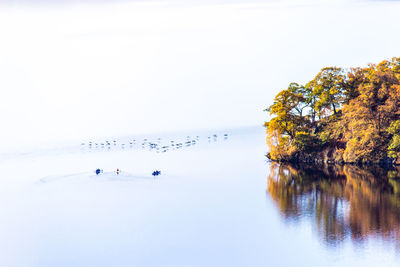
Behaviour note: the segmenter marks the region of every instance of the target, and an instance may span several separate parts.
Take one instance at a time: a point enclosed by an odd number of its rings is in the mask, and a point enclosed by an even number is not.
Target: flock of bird
[[[152,141],[149,139],[145,138],[141,140],[132,139],[125,143],[120,143],[115,140],[106,140],[103,142],[96,142],[90,141],[86,143],[81,143],[81,147],[84,149],[105,149],[109,150],[114,148],[127,149],[146,149],[151,151],[155,151],[158,153],[162,153],[166,152],[170,150],[176,150],[196,145],[200,140],[200,136],[190,137],[192,136],[188,136],[182,140],[177,141],[171,140],[169,142],[165,143],[162,142],[162,138],[157,138],[156,141]],[[214,141],[214,142],[218,140],[218,134],[214,134],[207,137],[208,142]],[[224,133],[223,136],[224,140],[228,139],[228,134]]]
[[[163,153],[172,150],[178,150],[187,147],[193,146],[199,143],[200,139],[200,136],[190,137],[192,136],[185,136],[187,137],[179,140],[171,140],[166,144],[162,142],[162,138],[157,138],[156,141],[152,141],[149,139],[145,138],[141,140],[132,139],[126,143],[120,143],[115,140],[110,141],[106,140],[103,142],[96,142],[90,141],[86,143],[81,143],[82,149],[96,150],[101,149],[105,149],[109,150],[114,149],[145,149],[159,153]],[[217,133],[207,137],[207,140],[209,143],[218,141],[218,137]],[[161,171],[156,170],[152,172],[152,176],[157,176],[161,175]],[[104,171],[101,169],[96,169],[95,172],[96,175],[101,175]],[[228,133],[223,134],[223,139],[226,140],[228,139]],[[116,169],[115,173],[119,175],[121,169]]]

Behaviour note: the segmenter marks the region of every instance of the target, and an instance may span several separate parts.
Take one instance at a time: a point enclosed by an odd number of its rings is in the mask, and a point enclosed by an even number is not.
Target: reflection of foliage
[[[272,164],[270,174],[268,178],[268,191],[274,201],[278,206],[283,216],[289,220],[296,220],[305,216],[314,218],[318,231],[326,242],[334,244],[343,240],[349,235],[354,240],[362,240],[372,235],[387,238],[396,238],[400,243],[400,169],[387,170],[383,169],[362,169],[355,166],[351,166],[297,167],[289,165]]]

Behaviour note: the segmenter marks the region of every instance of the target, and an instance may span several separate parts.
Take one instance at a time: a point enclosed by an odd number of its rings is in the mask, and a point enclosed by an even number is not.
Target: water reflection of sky
[[[86,139],[83,147],[79,142],[75,148],[39,152],[9,157],[0,162],[0,251],[0,266],[239,266],[397,266],[400,255],[395,249],[397,236],[381,227],[381,233],[370,231],[366,239],[352,238],[353,228],[349,222],[358,222],[353,210],[358,197],[350,197],[343,185],[356,187],[361,179],[346,179],[342,176],[327,179],[323,172],[310,177],[299,171],[294,178],[296,168],[265,167],[265,133],[262,127],[244,129],[229,130],[227,139],[217,132],[182,134],[175,136],[135,137],[138,140],[158,141],[159,137],[166,143],[199,135],[199,141],[193,146],[161,152],[139,144],[130,148],[126,141],[130,139],[116,138],[117,144],[111,148],[89,148]],[[385,205],[386,213],[382,213],[383,218],[394,220],[392,206]],[[352,195],[370,199],[371,194],[354,189]],[[163,174],[155,179],[150,173],[157,168]],[[359,208],[356,214],[372,214],[365,208]],[[105,172],[100,176],[93,174],[97,167]],[[379,183],[370,188],[392,188]],[[371,183],[375,179],[365,179],[361,182]],[[207,140],[217,133],[217,140]],[[114,174],[117,167],[122,171],[119,175]],[[389,228],[399,222],[389,222]],[[331,194],[338,195],[336,203]],[[105,140],[90,140],[97,143]]]
[[[381,168],[362,168],[355,166],[327,166],[323,167],[280,165],[272,163],[268,178],[268,193],[279,210],[285,221],[291,224],[297,224],[303,221],[311,222],[320,239],[327,245],[331,247],[340,246],[346,239],[350,239],[356,246],[361,246],[372,239],[399,246],[400,242],[400,168],[385,169]]]

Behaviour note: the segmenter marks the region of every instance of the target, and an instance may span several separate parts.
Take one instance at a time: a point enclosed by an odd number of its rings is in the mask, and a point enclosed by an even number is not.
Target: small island
[[[400,56],[374,64],[370,64],[366,67],[358,67],[347,69],[332,67],[323,68],[311,81],[304,85],[292,83],[275,97],[273,104],[266,109],[269,114],[269,121],[265,122],[267,141],[270,151],[267,155],[270,160],[282,162],[305,163],[369,164],[400,164]]]

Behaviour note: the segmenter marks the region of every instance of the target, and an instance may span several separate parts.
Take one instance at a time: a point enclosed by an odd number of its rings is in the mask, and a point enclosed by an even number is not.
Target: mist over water
[[[266,119],[264,109],[273,102],[274,96],[291,82],[306,83],[324,66],[346,67],[361,66],[399,55],[400,35],[395,34],[400,5],[399,1],[244,1],[240,0],[194,1],[6,0],[0,3],[0,266],[292,266],[398,266],[399,254],[400,188],[399,169],[361,169],[354,166],[326,167],[278,165],[266,161],[265,129],[261,126]]]
[[[44,143],[94,138],[171,131],[225,128],[259,125],[266,119],[264,109],[273,101],[273,97],[291,82],[303,83],[310,80],[322,67],[331,66],[345,67],[360,66],[397,56],[400,39],[389,25],[397,25],[398,2],[337,1],[207,1],[200,4],[195,1],[61,1],[30,2],[13,1],[14,5],[0,5],[0,34],[2,38],[0,45],[0,85],[2,96],[0,100],[0,151],[28,145],[39,147]],[[382,41],[382,36],[390,36],[390,41]]]

